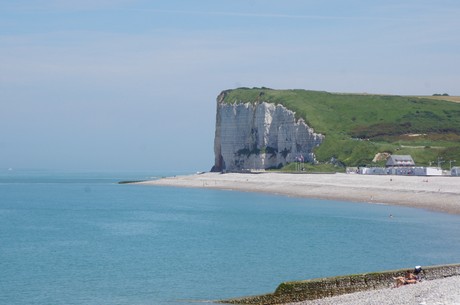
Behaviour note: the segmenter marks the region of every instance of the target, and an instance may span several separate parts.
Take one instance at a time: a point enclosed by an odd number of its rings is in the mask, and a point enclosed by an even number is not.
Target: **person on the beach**
[[[417,281],[421,281],[422,279],[422,272],[424,276],[425,274],[425,273],[421,266],[415,266],[413,274],[414,274],[417,280]]]
[[[407,270],[405,274],[405,276],[402,276],[394,278],[396,286],[397,287],[399,287],[403,285],[411,284],[415,284],[417,281],[417,277],[409,270]]]
[[[405,276],[405,284],[413,284],[417,282],[417,277],[409,270],[407,270]]]

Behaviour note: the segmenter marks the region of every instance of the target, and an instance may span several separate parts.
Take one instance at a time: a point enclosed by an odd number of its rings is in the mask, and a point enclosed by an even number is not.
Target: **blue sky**
[[[378,1],[374,0],[284,0],[143,1],[127,0],[24,0],[8,1],[0,0],[0,168],[163,170],[209,170],[213,164],[213,145],[215,121],[216,97],[222,90],[243,86],[285,89],[296,88],[337,92],[356,92],[429,95],[436,93],[460,94],[460,2],[453,0]]]

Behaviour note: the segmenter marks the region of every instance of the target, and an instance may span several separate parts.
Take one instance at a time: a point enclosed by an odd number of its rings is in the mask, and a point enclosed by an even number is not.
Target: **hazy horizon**
[[[460,3],[452,0],[432,1],[337,1],[290,0],[281,2],[272,0],[190,1],[95,0],[91,1],[49,0],[36,1],[20,0],[14,2],[0,1],[0,168],[123,170],[166,170],[205,171],[211,168],[214,160],[213,143],[217,95],[223,90],[239,87],[267,87],[277,89],[302,89],[334,92],[406,95],[459,94],[460,42],[458,38]]]

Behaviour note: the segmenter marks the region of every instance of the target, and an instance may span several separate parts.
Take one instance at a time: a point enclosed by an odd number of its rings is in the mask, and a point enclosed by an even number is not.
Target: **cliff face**
[[[237,171],[247,169],[264,169],[282,166],[289,162],[295,162],[297,158],[302,158],[306,162],[314,162],[313,148],[319,145],[324,139],[323,135],[315,133],[313,129],[306,125],[303,119],[296,121],[294,113],[283,106],[264,102],[254,104],[248,103],[224,104],[224,93],[217,98],[216,128],[214,145],[215,163],[212,171]]]

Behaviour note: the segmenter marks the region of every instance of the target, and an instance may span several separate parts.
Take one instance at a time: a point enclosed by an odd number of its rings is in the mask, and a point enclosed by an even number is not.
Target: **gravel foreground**
[[[420,282],[416,284],[407,285],[397,288],[391,288],[367,291],[359,292],[316,300],[293,303],[289,303],[289,305],[386,305],[384,304],[398,305],[460,305],[460,276],[455,276],[446,278]]]

